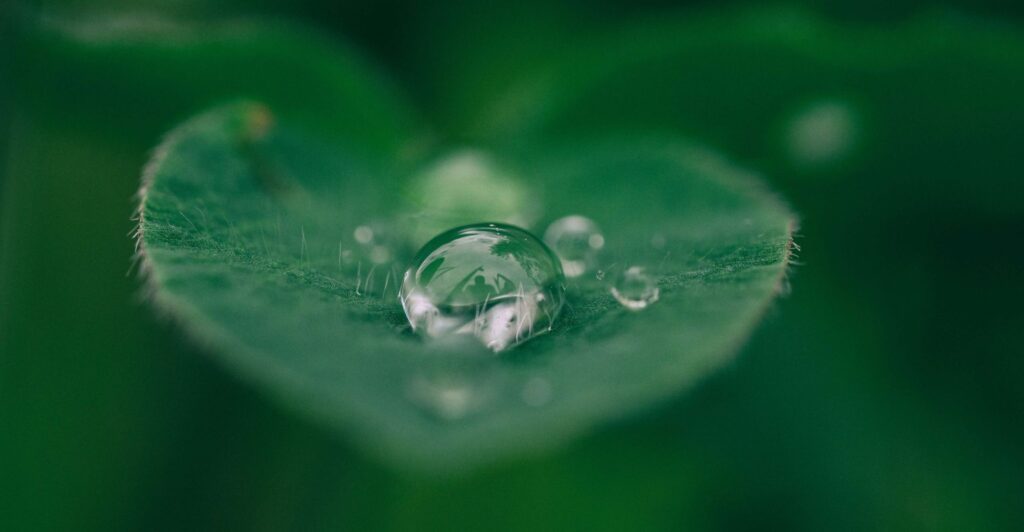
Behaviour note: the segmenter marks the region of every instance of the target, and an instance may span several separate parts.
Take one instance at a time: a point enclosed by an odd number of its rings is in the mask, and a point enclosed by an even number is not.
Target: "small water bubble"
[[[564,300],[564,276],[557,258],[542,242],[525,230],[504,224],[486,223],[460,227],[445,232],[429,241],[417,254],[410,269],[406,272],[400,294],[401,303],[413,330],[429,338],[439,338],[454,335],[468,335],[474,337],[494,352],[504,351],[550,329],[561,310]]]
[[[567,277],[578,277],[593,267],[596,262],[598,251],[605,245],[605,240],[597,224],[592,220],[586,217],[578,215],[571,215],[559,219],[550,224],[544,233],[544,240],[555,252],[561,260],[562,267]]]
[[[396,236],[385,226],[381,224],[364,224],[356,227],[353,231],[353,237],[359,245],[361,257],[367,260],[372,264],[381,265],[386,264],[394,260],[398,243]]]
[[[341,267],[350,263],[352,260],[353,255],[351,250],[343,247],[339,243],[338,262],[338,266]]]
[[[537,407],[543,406],[551,400],[552,394],[552,387],[550,383],[547,379],[540,377],[532,377],[524,385],[521,392],[521,396],[523,400],[528,406]]]
[[[477,410],[484,404],[484,395],[466,380],[451,376],[439,376],[429,377],[422,375],[417,375],[410,380],[406,390],[408,398],[428,414],[445,421],[455,421],[463,418]]]
[[[620,304],[630,310],[639,311],[656,302],[660,295],[660,290],[655,279],[648,274],[642,267],[632,266],[622,272],[617,278],[611,289],[611,293]]]
[[[381,245],[375,245],[370,248],[369,256],[371,261],[377,264],[383,264],[391,261],[392,255],[391,251],[387,246]]]
[[[366,225],[360,225],[354,230],[353,235],[357,242],[361,244],[369,244],[373,239],[374,233],[372,228]]]

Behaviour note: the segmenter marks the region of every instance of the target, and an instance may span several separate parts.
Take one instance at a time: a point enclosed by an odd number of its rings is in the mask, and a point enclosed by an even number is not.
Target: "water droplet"
[[[453,421],[461,419],[479,409],[484,403],[485,396],[468,381],[454,376],[436,376],[429,378],[423,375],[417,375],[410,380],[407,389],[407,397],[428,414],[445,421]]]
[[[654,278],[647,274],[642,267],[632,266],[622,272],[617,278],[611,289],[611,293],[620,304],[630,310],[639,311],[656,302],[660,295],[660,290]]]
[[[373,239],[374,234],[372,228],[366,225],[361,225],[356,228],[353,233],[355,240],[361,244],[369,244]]]
[[[399,246],[397,238],[389,228],[382,224],[366,224],[357,226],[353,231],[353,237],[359,245],[361,257],[373,264],[380,265],[386,264],[392,261]]]
[[[604,279],[606,274],[604,270],[598,270],[595,275],[595,278],[599,281],[603,280]]]
[[[578,277],[595,265],[598,251],[604,246],[605,240],[597,224],[592,220],[586,217],[578,215],[571,215],[559,219],[550,224],[544,234],[544,240],[555,252],[561,260],[562,267],[567,277]]]
[[[381,245],[375,245],[370,248],[369,256],[372,262],[379,264],[383,264],[389,262],[392,256],[391,250],[387,246]]]
[[[528,406],[537,407],[545,405],[551,400],[552,392],[552,387],[550,383],[547,379],[540,377],[532,377],[524,385],[521,392],[521,396],[523,400]]]
[[[816,101],[805,107],[793,117],[789,123],[786,134],[786,144],[791,158],[797,165],[809,168],[818,167],[836,163],[850,155],[853,150],[857,135],[858,122],[856,114],[851,105],[843,101],[832,100]]]
[[[438,338],[454,335],[471,335],[494,352],[501,352],[550,329],[561,310],[564,300],[564,277],[557,258],[542,242],[525,230],[504,224],[484,223],[451,229],[430,240],[417,254],[410,269],[406,272],[400,295],[402,306],[414,331],[429,338]]]

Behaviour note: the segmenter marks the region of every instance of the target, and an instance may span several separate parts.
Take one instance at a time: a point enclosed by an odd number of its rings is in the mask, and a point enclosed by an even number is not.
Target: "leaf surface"
[[[432,217],[429,198],[409,201],[401,191],[423,191],[418,180],[437,171],[391,175],[349,153],[344,147],[286,123],[276,123],[265,106],[241,102],[198,116],[169,134],[148,168],[141,196],[139,242],[154,301],[236,368],[293,403],[399,461],[452,470],[516,452],[550,447],[606,419],[622,416],[689,387],[734,355],[784,281],[794,222],[792,214],[752,176],[730,166],[712,152],[674,139],[604,139],[524,152],[494,161],[526,194],[537,215],[533,229],[539,233],[551,220],[573,213],[593,217],[603,228],[606,244],[601,257],[604,279],[592,274],[570,283],[568,305],[553,331],[502,355],[423,342],[408,329],[397,298],[399,279],[416,244],[416,228]],[[659,281],[661,300],[642,312],[627,311],[611,297],[606,284],[629,265],[644,265]],[[380,238],[363,245],[356,227],[375,227]],[[487,205],[475,205],[467,212],[486,217]],[[377,247],[385,247],[390,260],[381,262]]]

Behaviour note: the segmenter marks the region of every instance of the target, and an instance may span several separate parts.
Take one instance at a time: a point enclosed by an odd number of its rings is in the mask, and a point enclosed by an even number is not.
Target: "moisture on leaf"
[[[378,161],[361,160],[357,151],[273,116],[271,108],[241,102],[202,114],[175,129],[159,148],[144,176],[138,236],[141,256],[154,303],[229,366],[290,403],[395,461],[448,471],[562,443],[601,422],[625,415],[686,390],[732,357],[781,288],[791,250],[794,216],[758,180],[705,149],[671,138],[612,138],[518,150],[492,159],[528,198],[536,222],[526,228],[539,237],[548,225],[567,216],[583,216],[600,224],[603,238],[597,268],[567,283],[564,308],[549,332],[497,355],[481,345],[427,340],[411,331],[398,299],[402,276],[420,242],[417,221],[437,213],[413,211],[446,201],[407,201],[418,187],[424,171],[436,171],[435,157],[409,172],[383,172]],[[638,311],[619,304],[609,287],[629,268],[640,268],[658,291],[657,303]],[[487,215],[486,203],[469,210]]]

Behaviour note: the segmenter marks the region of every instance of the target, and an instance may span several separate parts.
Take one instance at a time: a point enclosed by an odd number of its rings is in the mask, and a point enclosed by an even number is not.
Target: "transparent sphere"
[[[642,267],[631,266],[617,276],[611,290],[613,297],[621,304],[628,309],[636,311],[641,310],[656,302],[660,295],[660,290],[655,279],[648,274]]]
[[[503,351],[550,330],[563,305],[565,288],[563,272],[558,259],[545,244],[525,230],[505,224],[481,223],[452,229],[433,238],[416,254],[412,266],[405,274],[400,297],[406,316],[414,331],[427,337],[438,338],[453,335],[473,336],[494,352]]]
[[[571,215],[559,219],[551,223],[546,230],[544,236],[544,241],[553,249],[560,259],[565,273],[568,277],[576,277],[586,272],[596,264],[597,254],[604,245],[604,238],[597,224],[592,220],[586,217],[578,215]]]

